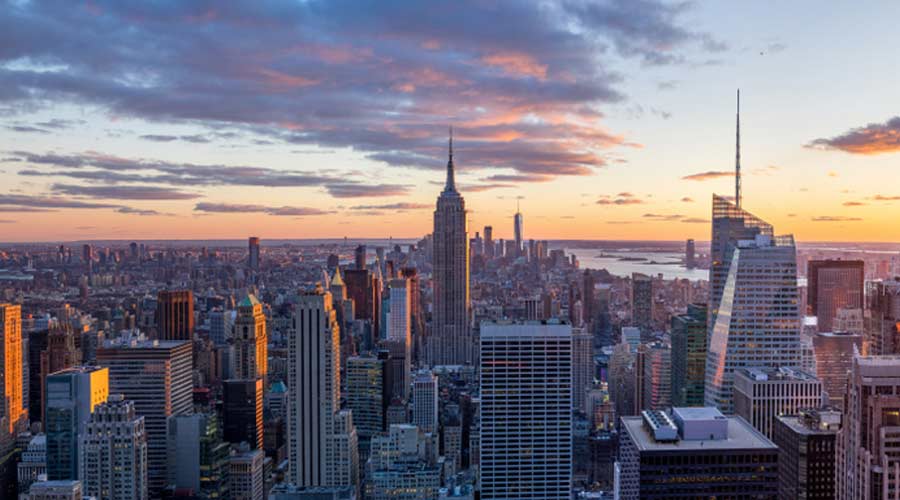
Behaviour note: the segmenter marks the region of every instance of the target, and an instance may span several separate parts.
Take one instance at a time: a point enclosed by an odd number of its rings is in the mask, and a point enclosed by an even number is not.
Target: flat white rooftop
[[[545,323],[534,321],[527,322],[484,322],[481,324],[480,335],[481,339],[514,338],[569,337],[572,335],[572,326],[568,324],[558,323]]]
[[[644,426],[641,417],[622,417],[622,423],[640,451],[657,452],[686,451],[697,451],[710,450],[714,451],[735,450],[777,450],[777,446],[740,417],[727,417],[727,439],[699,440],[680,440],[672,442],[657,442]]]

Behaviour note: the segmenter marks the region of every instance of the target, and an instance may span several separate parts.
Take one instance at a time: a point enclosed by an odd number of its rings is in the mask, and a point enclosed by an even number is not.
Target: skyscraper
[[[46,379],[49,375],[77,365],[81,363],[82,353],[76,348],[75,333],[67,318],[52,324],[47,335],[47,348],[40,354],[41,421],[46,408]]]
[[[832,325],[839,309],[862,310],[865,304],[864,290],[865,274],[863,260],[813,260],[808,263],[807,277],[808,281],[808,313],[817,316],[818,332],[834,332]]]
[[[353,417],[362,449],[367,456],[367,447],[370,439],[385,429],[385,412],[386,404],[384,390],[384,360],[371,356],[349,357],[347,363],[347,406],[353,411]]]
[[[245,440],[255,449],[263,447],[263,422],[262,413],[267,367],[267,339],[266,320],[261,303],[250,293],[238,305],[233,334],[236,366],[234,378],[225,382],[224,392],[226,409],[225,414],[225,439],[234,442]]]
[[[188,415],[175,415],[168,419],[167,435],[168,457],[168,485],[194,492],[200,498],[229,498],[229,444],[223,440],[216,415],[198,414]]]
[[[137,415],[133,402],[127,401],[119,394],[109,396],[109,400],[96,406],[80,438],[79,451],[79,466],[85,494],[93,497],[114,500],[144,500],[149,498],[148,485],[147,438],[144,426],[144,417]]]
[[[566,324],[497,324],[483,323],[481,328],[480,351],[481,392],[480,417],[480,450],[481,498],[488,499],[502,498],[569,499],[571,495],[573,450],[572,393],[572,327]]]
[[[431,372],[427,370],[417,372],[413,381],[412,396],[412,423],[421,429],[426,432],[438,432],[438,381],[436,376]]]
[[[171,416],[192,413],[192,344],[188,341],[135,341],[131,343],[110,343],[97,351],[97,364],[109,368],[109,383],[110,393],[124,395],[125,399],[133,401],[136,412],[145,418],[145,427],[148,445],[148,485],[152,496],[166,487],[167,465],[167,419]]]
[[[707,351],[707,331],[706,324],[707,304],[689,304],[685,315],[672,316],[671,324],[672,360],[672,395],[673,405],[684,407],[703,406],[704,402],[705,370]]]
[[[632,273],[631,289],[632,325],[640,328],[643,339],[649,339],[653,332],[653,281],[651,277],[641,273]]]
[[[174,341],[183,340],[192,341],[194,329],[194,311],[193,296],[191,290],[180,290],[174,291],[162,290],[158,293],[156,309],[157,339],[162,340],[169,340]]]
[[[772,440],[776,416],[781,415],[795,415],[802,409],[817,408],[822,405],[822,383],[812,375],[793,368],[783,367],[777,370],[742,369],[736,370],[734,385],[734,413],[742,417],[754,427]]]
[[[492,226],[485,226],[483,230],[484,234],[483,243],[484,247],[483,252],[487,259],[491,259],[495,256],[494,246],[495,246],[492,233]]]
[[[222,410],[223,436],[226,441],[233,443],[246,442],[253,449],[262,449],[264,440],[263,404],[264,392],[264,377],[232,379],[223,382],[223,406]]]
[[[518,200],[517,202],[517,211],[514,217],[514,233],[515,249],[516,253],[515,257],[521,256],[523,253],[523,217],[519,209]]]
[[[5,420],[7,427],[0,430],[0,443],[22,431],[27,424],[27,411],[24,407],[23,364],[23,342],[21,322],[21,306],[0,303],[0,348],[2,352],[0,356],[0,382],[2,382],[3,396],[0,400],[0,421]]]
[[[778,471],[779,483],[779,499],[785,500],[802,499],[835,499],[835,479],[836,437],[840,427],[841,413],[834,411],[805,410],[794,416],[776,416],[773,438],[773,442],[779,447]]]
[[[859,355],[862,349],[862,336],[857,334],[843,333],[819,332],[812,338],[816,375],[821,381],[830,405],[842,410],[847,387],[848,378],[852,367],[853,358]]]
[[[47,440],[47,471],[49,480],[78,480],[78,446],[79,434],[83,433],[94,409],[106,401],[109,395],[109,372],[106,368],[88,367],[77,367],[68,369],[49,375],[46,380],[46,409],[43,421]]]
[[[695,239],[687,239],[686,244],[685,261],[685,265],[688,269],[692,269],[696,267]]]
[[[352,484],[340,483],[344,478],[343,469],[338,462],[340,458],[350,455],[354,450],[343,450],[343,445],[350,446],[339,437],[346,434],[341,427],[350,419],[340,416],[340,353],[339,332],[331,294],[319,288],[314,292],[302,295],[295,309],[288,341],[288,385],[290,389],[288,401],[288,456],[290,461],[289,480],[299,486],[348,486]]]
[[[663,410],[671,407],[671,349],[669,345],[659,342],[654,342],[642,348],[643,360],[643,372],[642,395],[643,399],[642,408],[650,410]]]
[[[258,237],[249,237],[248,244],[248,267],[252,270],[259,270],[260,266],[260,241]]]
[[[445,188],[438,198],[434,216],[433,249],[433,315],[428,360],[431,365],[462,365],[474,363],[475,346],[470,330],[469,255],[467,228],[467,213],[464,200],[455,186],[452,140],[451,135]]]
[[[583,411],[585,407],[586,393],[593,386],[594,372],[594,340],[593,336],[582,329],[575,329],[572,336],[573,354],[573,407],[578,410]]]
[[[367,258],[367,249],[365,245],[358,245],[355,250],[354,254],[355,270],[366,270]]]

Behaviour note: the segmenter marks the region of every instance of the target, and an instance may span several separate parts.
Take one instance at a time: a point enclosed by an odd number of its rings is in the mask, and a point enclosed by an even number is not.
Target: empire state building
[[[446,186],[438,198],[434,218],[433,249],[433,316],[432,329],[428,344],[428,362],[432,365],[455,365],[474,364],[475,343],[471,333],[470,321],[469,254],[465,201],[455,187],[452,136],[451,132],[449,147]]]

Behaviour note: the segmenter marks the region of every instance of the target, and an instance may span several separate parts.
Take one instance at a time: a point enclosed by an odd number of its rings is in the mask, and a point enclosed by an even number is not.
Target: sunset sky
[[[419,237],[431,231],[433,206],[444,179],[448,127],[453,125],[457,182],[469,208],[471,233],[493,224],[496,237],[510,237],[517,198],[521,203],[527,238],[708,240],[711,193],[733,193],[736,88],[741,87],[744,207],[802,241],[900,241],[900,3],[896,2],[659,2],[655,0],[560,1],[468,0],[170,2],[76,1],[5,1],[0,23],[0,241],[95,239],[226,238]]]

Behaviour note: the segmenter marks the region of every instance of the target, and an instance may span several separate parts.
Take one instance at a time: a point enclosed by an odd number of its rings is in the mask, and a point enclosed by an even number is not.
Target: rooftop
[[[699,440],[683,440],[664,442],[657,442],[651,434],[644,426],[641,417],[622,417],[622,424],[634,441],[638,449],[642,451],[691,451],[714,450],[747,450],[751,449],[766,450],[777,450],[777,446],[756,430],[740,417],[725,417],[727,421],[727,439]],[[696,410],[707,410],[704,408],[696,408]]]
[[[566,323],[546,321],[548,322],[537,321],[517,322],[490,322],[486,321],[481,324],[481,339],[511,337],[516,338],[531,337],[535,338],[546,337],[571,337],[572,333],[572,326]]]

